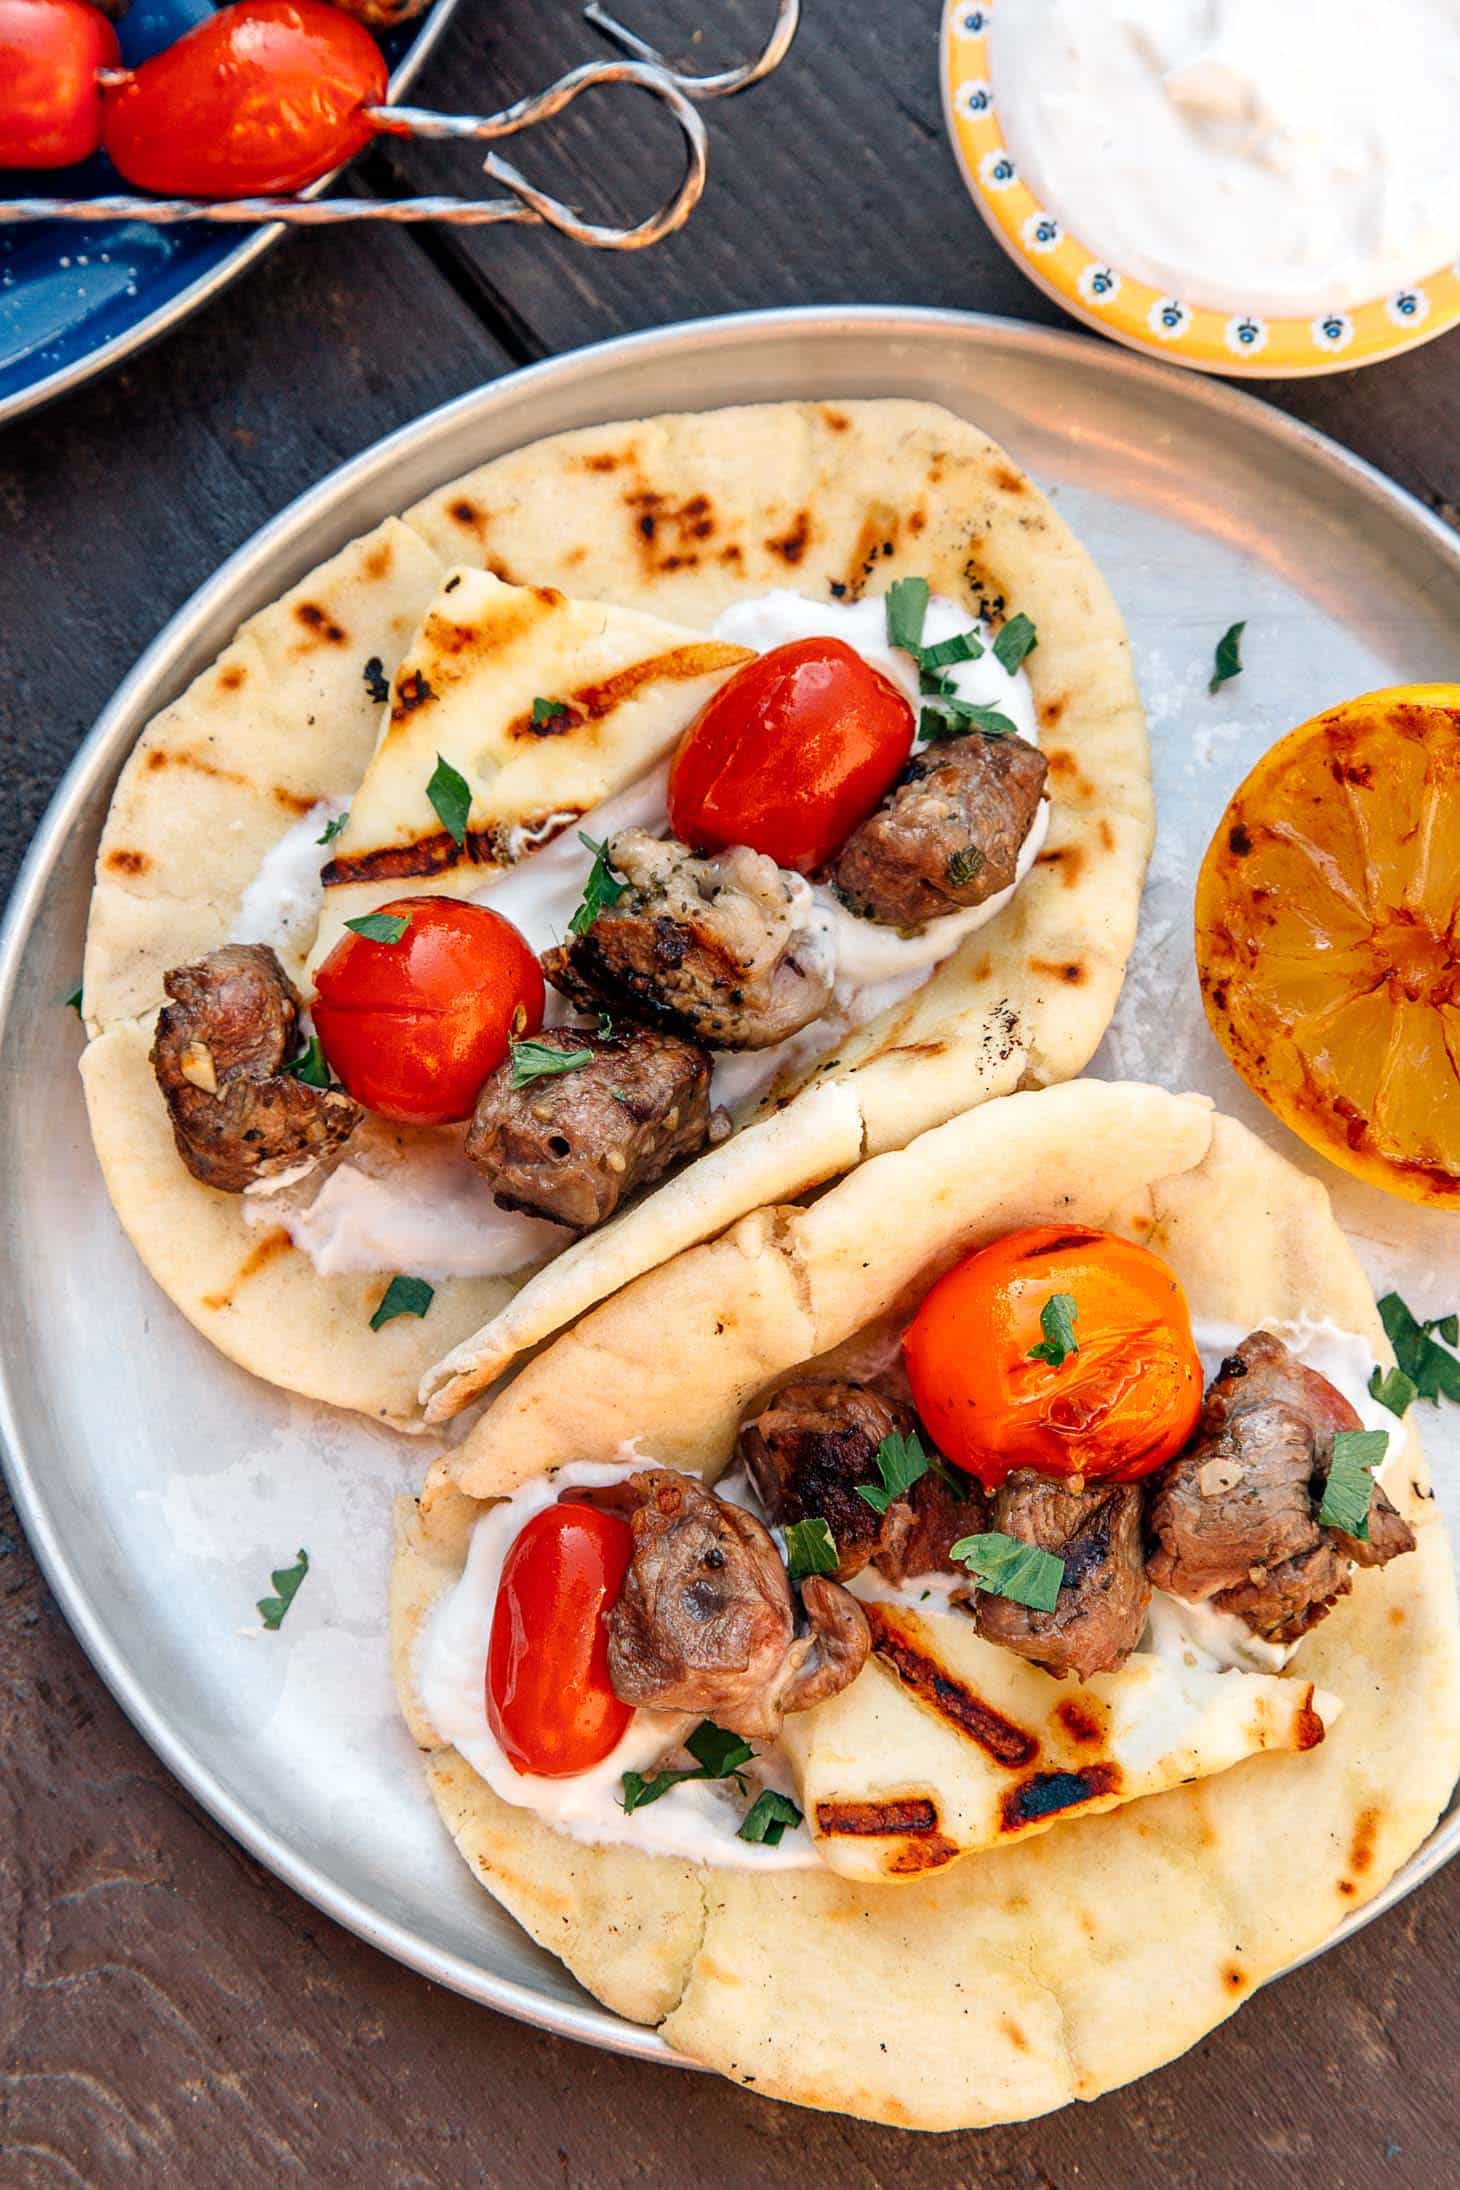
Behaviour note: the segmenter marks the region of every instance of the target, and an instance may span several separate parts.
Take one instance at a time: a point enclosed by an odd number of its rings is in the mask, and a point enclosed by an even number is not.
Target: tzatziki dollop
[[[499,1208],[464,1151],[464,1128],[404,1141],[394,1133],[372,1133],[369,1119],[328,1174],[280,1192],[280,1182],[249,1192],[245,1207],[250,1223],[282,1226],[323,1276],[391,1271],[432,1280],[513,1275],[547,1259],[574,1237],[565,1228]],[[830,939],[838,967],[832,998],[817,1019],[786,1041],[764,1050],[715,1053],[711,1103],[741,1119],[785,1081],[812,1068],[856,1030],[915,991],[964,939],[1003,909],[1039,854],[1048,827],[1049,803],[1042,800],[1019,853],[1014,884],[975,907],[949,913],[910,935],[852,915],[825,886],[795,881],[815,922]],[[485,879],[471,897],[508,918],[538,955],[564,940],[583,895],[594,855],[581,840],[603,842],[630,826],[667,833],[668,759],[583,816],[562,815],[557,834],[518,835],[516,864]],[[885,598],[821,603],[781,589],[734,605],[717,622],[714,634],[762,652],[807,636],[838,637],[899,685],[916,710],[919,672],[909,656],[887,645]],[[304,950],[317,924],[322,897],[321,870],[331,854],[318,841],[342,805],[323,802],[274,845],[246,893],[234,931],[235,940],[270,942],[286,952]],[[948,670],[957,697],[998,708],[1029,743],[1038,744],[1036,709],[1027,676],[1007,670],[992,651],[992,633],[953,602],[935,595],[928,602],[923,641],[930,645],[973,630],[986,648],[981,657]],[[544,1023],[562,1025],[575,1015],[550,988]]]
[[[621,1805],[625,1771],[650,1774],[696,1724],[694,1716],[637,1710],[616,1749],[592,1770],[559,1780],[521,1773],[510,1763],[489,1726],[484,1675],[493,1614],[505,1555],[529,1518],[553,1504],[564,1489],[610,1485],[654,1463],[635,1452],[620,1464],[575,1463],[536,1480],[486,1510],[474,1525],[467,1561],[460,1579],[437,1601],[421,1631],[414,1668],[420,1702],[437,1733],[457,1750],[502,1800],[533,1812],[572,1838],[596,1844],[627,1844],[649,1853],[755,1871],[819,1867],[820,1859],[805,1825],[787,1829],[777,1846],[740,1840],[738,1830],[746,1809],[762,1787],[794,1795],[789,1769],[774,1744],[757,1742],[755,1762],[744,1767],[748,1796],[719,1781],[686,1781],[630,1814]]]
[[[1244,0],[1014,0],[991,11],[989,75],[1005,142],[1023,179],[1064,228],[1117,269],[1186,304],[1251,315],[1323,315],[1397,292],[1455,260],[1460,241],[1460,0],[1388,0],[1380,10],[1362,0]]]

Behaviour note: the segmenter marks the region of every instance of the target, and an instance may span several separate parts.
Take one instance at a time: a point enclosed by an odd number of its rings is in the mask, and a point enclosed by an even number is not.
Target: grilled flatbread
[[[504,455],[353,544],[245,626],[223,657],[147,728],[121,778],[100,848],[83,983],[90,1044],[82,1064],[94,1136],[114,1205],[149,1269],[191,1321],[236,1361],[281,1385],[411,1427],[458,1410],[532,1347],[639,1273],[767,1201],[791,1198],[987,1097],[1080,1071],[1108,1024],[1132,942],[1153,817],[1144,727],[1121,618],[1091,561],[1018,466],[967,421],[922,403],[844,401],[689,414],[584,430]],[[1042,852],[1012,901],[909,998],[852,1035],[805,1088],[531,1275],[441,1282],[427,1315],[368,1329],[389,1275],[320,1278],[283,1231],[247,1226],[236,1200],[197,1184],[172,1154],[167,1117],[145,1064],[164,972],[235,934],[245,893],[268,852],[320,800],[351,806],[321,931],[284,954],[297,979],[362,905],[405,890],[462,890],[666,750],[737,655],[707,634],[727,606],[787,584],[814,598],[856,598],[912,573],[994,623],[1017,608],[1035,620],[1040,642],[1026,663],[1050,768],[1051,821]],[[474,795],[466,860],[440,861],[442,829],[422,801],[435,752],[469,754]],[[549,737],[516,736],[535,678],[567,680],[576,647],[590,658],[573,691],[611,694]],[[614,661],[661,672],[629,690],[594,671]],[[485,676],[493,720],[476,740],[471,716]],[[591,603],[621,612],[614,633],[595,633]]]
[[[1080,1688],[1053,1681],[980,1642],[966,1621],[874,1607],[877,1656],[843,1695],[787,1724],[804,1802],[921,1802],[925,1817],[876,1836],[878,1848],[823,1870],[746,1873],[569,1841],[495,1795],[433,1732],[414,1687],[416,1645],[427,1609],[460,1570],[479,1503],[568,1460],[612,1460],[628,1435],[653,1459],[715,1475],[726,1465],[743,1412],[799,1364],[834,1370],[873,1334],[898,1329],[933,1277],[987,1239],[1053,1217],[1148,1243],[1174,1267],[1197,1318],[1245,1328],[1311,1316],[1364,1338],[1381,1364],[1392,1358],[1367,1284],[1320,1187],[1202,1100],[1134,1086],[1081,1082],[985,1105],[864,1166],[807,1208],[765,1210],[633,1284],[529,1364],[400,1514],[391,1621],[398,1688],[444,1822],[488,1890],[599,1997],[700,2061],[769,2095],[922,2129],[980,2126],[1095,2097],[1175,2057],[1379,1892],[1436,1821],[1460,1768],[1460,1628],[1449,1548],[1412,1421],[1387,1487],[1417,1536],[1417,1553],[1370,1573],[1302,1643],[1283,1677],[1216,1675],[1184,1724],[1157,1720],[1152,1675],[1135,1661]],[[1130,1798],[1104,1810],[1099,1788],[1033,1833],[995,1832],[1044,1768],[1075,1777],[1081,1734],[1061,1705],[1089,1709],[1088,1757],[1131,1769]],[[919,1657],[1042,1745],[997,1765],[944,1708],[931,1709]]]

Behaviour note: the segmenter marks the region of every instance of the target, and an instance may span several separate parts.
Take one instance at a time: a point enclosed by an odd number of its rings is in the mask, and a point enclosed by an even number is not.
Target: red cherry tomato
[[[911,751],[915,726],[912,707],[895,685],[839,639],[813,638],[777,647],[737,670],[711,699],[682,737],[671,770],[667,807],[674,835],[699,850],[746,844],[774,858],[781,866],[809,874],[824,866],[895,781]]]
[[[99,68],[117,66],[121,57],[115,31],[98,9],[81,0],[0,0],[0,167],[49,169],[68,166],[89,158],[101,142],[102,94],[95,77]]]
[[[1189,1440],[1201,1406],[1202,1373],[1182,1289],[1173,1271],[1153,1252],[1114,1235],[1073,1226],[1041,1226],[1010,1233],[964,1259],[931,1288],[903,1339],[904,1355],[918,1410],[940,1452],[992,1490],[1017,1467],[1092,1481],[1135,1481],[1165,1463]],[[1075,1347],[1056,1363],[1031,1351],[1053,1343],[1044,1327],[1043,1312],[1057,1294],[1073,1299]]]
[[[141,65],[125,84],[105,93],[103,143],[114,164],[132,185],[164,195],[222,198],[295,192],[362,150],[374,131],[360,110],[386,100],[389,76],[380,50],[360,24],[322,0],[240,0],[198,23],[178,41]]]
[[[633,1711],[616,1696],[609,1679],[607,1617],[620,1593],[633,1548],[632,1528],[620,1516],[581,1504],[567,1502],[540,1511],[522,1528],[504,1562],[492,1623],[486,1675],[486,1708],[492,1731],[516,1770],[557,1779],[586,1771],[609,1754],[625,1732]]]
[[[318,970],[313,1015],[324,1054],[349,1093],[368,1108],[394,1121],[431,1126],[467,1118],[486,1079],[506,1055],[512,1035],[536,1033],[543,1020],[544,982],[538,961],[515,926],[488,908],[434,895],[398,899],[380,910],[410,919],[400,942],[388,943],[349,932],[335,945]]]

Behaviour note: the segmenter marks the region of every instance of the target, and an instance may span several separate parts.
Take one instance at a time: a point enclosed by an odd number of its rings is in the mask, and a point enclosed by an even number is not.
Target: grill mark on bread
[[[938,1833],[939,1821],[936,1803],[923,1795],[880,1800],[820,1802],[816,1806],[816,1822],[823,1835],[868,1837],[923,1836]]]
[[[560,696],[573,719],[559,726],[534,724],[530,709],[509,724],[507,735],[515,739],[560,735],[578,729],[585,723],[602,720],[648,687],[663,682],[686,682],[738,667],[753,658],[752,651],[723,641],[707,640],[689,644],[631,665],[596,684],[582,686]]]
[[[281,1254],[290,1250],[292,1244],[288,1232],[281,1227],[268,1232],[252,1249],[224,1289],[202,1297],[201,1306],[213,1312],[220,1312],[232,1306],[238,1292],[250,1280],[274,1262]]]
[[[1039,1753],[1036,1736],[996,1712],[963,1683],[950,1676],[929,1653],[920,1648],[901,1620],[888,1607],[870,1602],[863,1607],[872,1635],[874,1651],[917,1701],[975,1743],[996,1762],[1011,1771],[1029,1765]]]
[[[294,612],[296,620],[309,631],[330,644],[343,644],[347,638],[347,633],[330,615],[327,610],[313,602],[297,603]]]
[[[1119,1791],[1121,1780],[1120,1768],[1109,1760],[1074,1770],[1034,1773],[1006,1793],[1001,1804],[1001,1821],[1004,1832],[1017,1833],[1048,1817],[1052,1817]]]

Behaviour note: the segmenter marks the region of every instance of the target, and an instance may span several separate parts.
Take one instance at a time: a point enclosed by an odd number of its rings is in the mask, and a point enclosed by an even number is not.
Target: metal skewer
[[[629,55],[664,71],[687,96],[700,101],[730,96],[762,80],[780,65],[791,45],[799,25],[800,0],[779,0],[777,19],[769,40],[759,57],[744,66],[701,76],[679,69],[660,52],[604,9],[599,0],[590,0],[583,12],[585,20]]]
[[[162,199],[123,193],[99,197],[0,199],[0,222],[134,220],[158,226],[194,221],[233,226],[278,221],[301,226],[321,226],[359,219],[401,223],[432,219],[459,226],[512,222],[544,224],[589,247],[626,251],[642,249],[684,225],[703,192],[708,166],[708,135],[688,89],[670,70],[638,60],[593,62],[573,70],[539,94],[526,97],[489,117],[439,115],[415,108],[391,105],[365,109],[380,135],[445,140],[483,141],[511,136],[560,113],[588,89],[622,84],[648,92],[671,110],[685,143],[685,170],[677,190],[657,210],[631,228],[592,223],[555,196],[534,186],[513,163],[492,152],[483,161],[483,172],[511,195],[484,201],[437,195],[394,201],[355,198],[259,197],[231,200]]]

